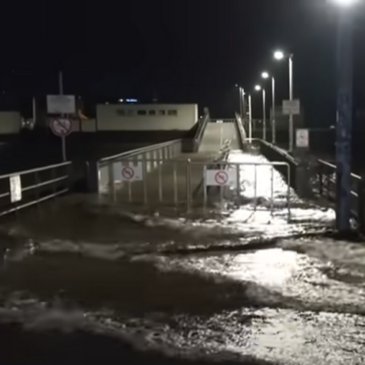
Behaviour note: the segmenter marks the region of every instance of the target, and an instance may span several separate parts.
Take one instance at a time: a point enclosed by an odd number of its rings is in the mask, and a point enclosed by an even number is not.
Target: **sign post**
[[[62,148],[62,156],[64,163],[66,160],[66,143],[65,139],[72,131],[72,123],[71,119],[66,117],[67,115],[71,115],[75,113],[76,108],[75,97],[74,95],[63,95],[63,77],[61,71],[59,74],[59,95],[47,95],[47,113],[53,115],[57,115],[58,117],[52,119],[50,123],[50,127],[53,133],[61,138]]]
[[[289,115],[289,151],[292,152],[293,150],[293,116],[295,115],[299,115],[300,113],[300,100],[296,99],[297,100],[284,100],[283,103],[283,114],[285,115]]]

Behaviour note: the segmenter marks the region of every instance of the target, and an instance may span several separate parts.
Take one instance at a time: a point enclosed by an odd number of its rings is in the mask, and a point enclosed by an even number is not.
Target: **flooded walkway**
[[[36,363],[169,364],[300,364],[362,364],[365,360],[364,342],[365,282],[365,249],[361,242],[337,241],[329,231],[334,218],[334,212],[302,201],[291,191],[291,224],[287,221],[288,208],[283,202],[288,190],[281,176],[274,171],[274,192],[267,192],[272,183],[268,175],[269,167],[260,166],[257,171],[259,184],[254,195],[250,165],[241,169],[241,206],[230,204],[231,194],[226,195],[223,214],[214,217],[168,216],[159,211],[153,216],[144,215],[143,211],[128,212],[118,203],[101,202],[97,198],[78,196],[64,198],[59,204],[42,206],[38,212],[20,214],[18,222],[2,227],[2,255],[0,282],[1,291],[0,336],[4,344],[3,361],[9,363]],[[231,161],[263,161],[261,156],[245,155],[239,152],[231,154]]]

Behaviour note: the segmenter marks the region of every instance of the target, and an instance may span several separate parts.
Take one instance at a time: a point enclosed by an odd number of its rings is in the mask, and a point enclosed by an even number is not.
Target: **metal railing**
[[[236,113],[236,117],[235,121],[237,130],[239,136],[241,148],[243,149],[245,144],[247,141],[247,135],[243,125],[242,119],[240,115]],[[252,142],[251,140],[250,143]]]
[[[206,128],[207,124],[210,120],[209,114],[206,114],[203,120],[198,122],[199,124],[198,130],[194,140],[193,151],[193,152],[197,152],[198,150]]]
[[[101,159],[97,161],[93,161],[89,162],[89,190],[92,192],[99,193],[111,191],[114,191],[116,182],[120,183],[122,179],[121,175],[124,168],[129,167],[132,171],[132,175],[138,167],[142,160],[151,159],[150,163],[144,165],[142,173],[149,173],[158,167],[158,164],[163,163],[171,159],[181,153],[182,140],[179,139],[133,150]],[[131,166],[125,164],[126,160]]]
[[[213,123],[234,123],[237,121],[233,118],[223,118],[221,119],[210,119],[210,122]]]
[[[318,164],[318,191],[319,195],[324,197],[330,201],[335,202],[337,198],[337,179],[336,175],[337,169],[336,165],[320,159],[317,160]],[[363,180],[361,176],[352,173],[351,176],[351,211],[352,215],[358,222],[363,229],[365,225],[365,191],[364,189],[365,185]]]
[[[71,176],[72,162],[66,162],[47,166],[14,173],[2,175],[0,177],[0,217],[40,203],[66,193],[70,190],[71,182]]]
[[[269,212],[273,215],[276,209],[288,209],[288,221],[290,221],[290,186],[280,181],[283,187],[277,196],[277,179],[279,175],[275,175],[275,169],[279,166],[286,168],[288,177],[290,174],[290,165],[284,162],[262,163],[235,163],[224,160],[200,161],[193,161],[186,159],[166,161],[166,159],[145,157],[140,160],[142,174],[138,180],[123,181],[121,185],[116,181],[106,193],[112,200],[126,204],[130,203],[133,206],[141,206],[147,209],[166,208],[172,208],[189,213],[198,211],[202,213],[211,213],[213,208],[215,213],[221,213],[224,201],[231,201],[238,207],[244,205],[249,212],[261,210]],[[270,185],[264,193],[266,199],[269,203],[265,205],[261,204],[259,199],[261,180]],[[217,174],[222,173],[223,179],[222,185],[209,183],[208,174]],[[123,166],[131,166],[134,162],[131,156],[126,156],[121,162]],[[231,181],[224,181],[225,177],[229,177],[233,174],[235,182],[234,187],[234,198],[229,193],[232,189]],[[251,204],[246,204],[240,194],[248,194]],[[147,172],[149,165],[159,166],[157,169]],[[222,150],[222,156],[227,153],[228,143]],[[251,180],[246,184],[245,179]]]

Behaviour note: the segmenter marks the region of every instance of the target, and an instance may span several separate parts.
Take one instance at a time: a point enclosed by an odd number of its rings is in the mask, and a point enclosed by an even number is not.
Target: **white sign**
[[[307,129],[297,129],[296,132],[296,147],[303,148],[308,148],[309,146],[309,130]]]
[[[300,113],[300,100],[291,100],[293,101],[288,100],[284,100],[283,103],[283,114],[286,115],[299,115]]]
[[[58,118],[56,119],[52,119],[50,122],[50,127],[53,133],[58,136],[63,137],[64,137],[71,133],[72,129],[72,123],[70,119],[62,118]]]
[[[22,197],[22,193],[21,180],[20,175],[14,175],[16,176],[12,176],[9,178],[10,190],[10,199],[12,203],[16,202],[21,201]]]
[[[231,186],[236,185],[237,175],[237,174],[235,170],[206,170],[205,173],[205,185],[208,186]]]
[[[127,181],[131,182],[144,180],[143,179],[143,175],[142,162],[135,163],[131,162],[123,162],[121,163],[116,163],[114,166],[114,177],[115,181]]]
[[[73,114],[77,111],[76,110],[75,96],[71,95],[47,95],[47,113],[50,114]]]

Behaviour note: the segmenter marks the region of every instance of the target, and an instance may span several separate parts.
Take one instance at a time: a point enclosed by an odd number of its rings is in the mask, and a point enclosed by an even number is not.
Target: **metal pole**
[[[276,142],[276,135],[275,112],[276,114],[275,107],[275,79],[276,78],[272,77],[272,143],[275,144]]]
[[[65,136],[63,136],[61,137],[62,149],[62,156],[63,162],[66,162],[66,145]],[[62,95],[63,95],[63,75],[61,70],[59,73],[59,94]]]
[[[36,119],[36,99],[37,98],[33,97],[32,102],[32,106],[33,122],[35,124],[33,124],[35,127]]]
[[[293,102],[293,62],[292,55],[290,55],[289,60],[289,100]],[[289,114],[289,151],[292,152],[293,150],[293,141],[294,133],[293,128],[294,130],[293,121],[293,114]]]
[[[239,95],[239,113],[241,116],[241,98],[240,91],[240,87],[238,87]]]
[[[242,89],[243,88],[239,87],[239,99],[240,115],[242,119],[243,116],[243,109],[242,94]]]
[[[248,95],[249,111],[249,140],[251,144],[252,142],[252,99],[250,94]]]
[[[266,93],[265,89],[262,90],[263,104],[263,140],[266,141]]]
[[[341,11],[338,28],[337,49],[337,73],[338,77],[337,82],[337,125],[336,132],[337,136],[336,151],[336,158],[337,168],[336,172],[337,192],[337,206],[336,217],[337,229],[340,231],[346,231],[350,229],[351,195],[351,148],[352,116],[353,59],[352,20],[351,12],[341,8]]]
[[[63,75],[61,70],[59,73],[59,92],[61,96],[63,93]]]

